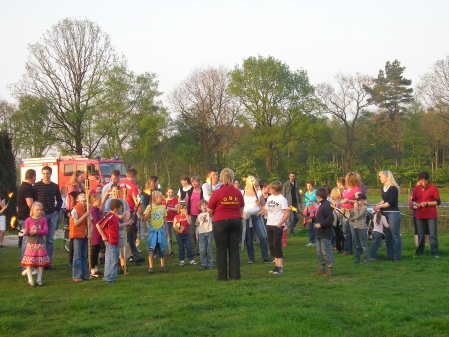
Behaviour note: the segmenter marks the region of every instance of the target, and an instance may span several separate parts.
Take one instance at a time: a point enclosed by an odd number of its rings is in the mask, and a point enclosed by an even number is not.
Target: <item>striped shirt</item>
[[[40,181],[33,185],[35,197],[34,200],[38,202],[42,203],[45,214],[50,214],[60,210],[62,205],[62,200],[58,185],[52,182],[46,184]],[[54,205],[56,200],[56,206]]]

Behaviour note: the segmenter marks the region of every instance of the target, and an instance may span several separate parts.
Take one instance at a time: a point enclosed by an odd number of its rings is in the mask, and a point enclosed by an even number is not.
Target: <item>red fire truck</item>
[[[91,189],[95,190],[96,186],[101,183],[103,185],[109,182],[112,170],[120,170],[120,180],[124,180],[126,177],[126,168],[123,162],[117,158],[113,159],[102,159],[98,157],[95,159],[89,159],[82,155],[71,155],[67,156],[34,158],[25,158],[20,161],[20,173],[21,181],[23,181],[25,177],[25,172],[29,169],[35,169],[37,176],[36,181],[40,181],[42,178],[42,167],[47,166],[52,167],[52,173],[51,180],[57,184],[60,188],[63,186],[67,186],[74,171],[79,170],[83,172],[87,169]]]

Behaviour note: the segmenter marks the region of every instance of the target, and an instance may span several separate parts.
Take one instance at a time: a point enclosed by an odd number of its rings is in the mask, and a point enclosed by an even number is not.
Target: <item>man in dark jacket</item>
[[[295,172],[289,172],[289,180],[284,183],[282,191],[282,195],[287,199],[290,214],[289,218],[290,228],[290,234],[294,234],[294,230],[297,222],[298,222],[300,217],[301,199],[299,192],[300,187],[298,182],[295,180],[296,176]]]

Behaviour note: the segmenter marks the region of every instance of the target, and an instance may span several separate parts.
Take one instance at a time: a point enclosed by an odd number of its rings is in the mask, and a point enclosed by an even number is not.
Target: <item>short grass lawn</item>
[[[248,265],[246,251],[241,252],[241,281],[215,282],[216,270],[199,271],[197,266],[178,267],[178,258],[167,258],[167,274],[161,274],[158,267],[155,274],[148,275],[148,267],[130,263],[130,275],[120,275],[116,284],[107,284],[100,279],[76,284],[72,282],[67,253],[59,239],[55,244],[54,261],[55,271],[44,271],[43,277],[44,287],[28,288],[26,277],[20,275],[20,250],[12,246],[0,251],[0,336],[235,336],[432,336],[449,336],[449,236],[445,234],[439,238],[441,259],[428,256],[413,258],[414,242],[412,233],[403,234],[403,259],[398,262],[386,262],[384,247],[380,251],[380,261],[367,264],[353,264],[353,256],[335,255],[335,277],[314,276],[319,266],[314,247],[304,247],[308,241],[306,232],[303,228],[296,236],[288,238],[288,246],[284,249],[285,273],[280,275],[268,274],[274,265],[261,262],[259,244],[254,244],[257,255],[256,264]]]

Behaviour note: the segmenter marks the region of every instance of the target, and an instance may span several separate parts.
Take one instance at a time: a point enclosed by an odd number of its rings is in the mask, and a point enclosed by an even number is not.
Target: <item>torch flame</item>
[[[305,193],[301,190],[303,189],[299,189],[299,193],[302,194],[303,194]]]
[[[16,216],[12,216],[10,222],[10,228],[13,229],[16,227],[16,223],[17,219]]]
[[[8,197],[11,198],[13,198],[11,197],[15,194],[13,192],[9,192],[11,193],[8,193]]]
[[[211,178],[209,176],[206,180],[206,183],[210,183],[211,182]]]
[[[147,189],[143,190],[144,193],[148,195],[151,195],[152,194],[152,190],[150,189]]]

